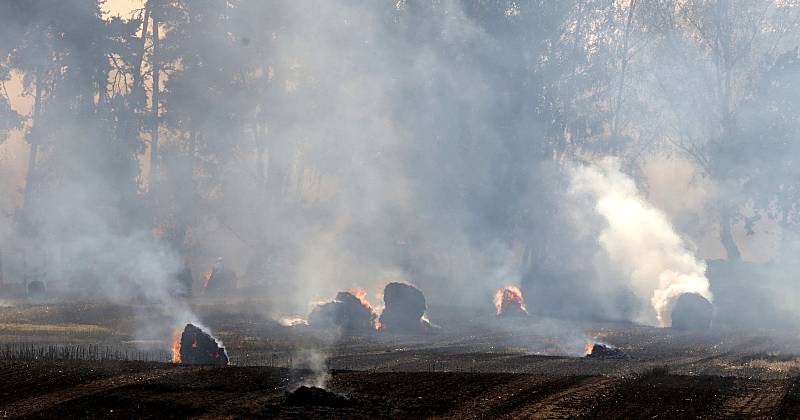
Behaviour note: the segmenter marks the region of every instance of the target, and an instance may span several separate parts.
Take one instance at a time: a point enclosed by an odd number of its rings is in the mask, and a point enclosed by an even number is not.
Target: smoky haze
[[[674,299],[682,292],[696,292],[713,300],[724,326],[797,323],[795,279],[798,211],[796,148],[800,95],[798,5],[790,2],[511,1],[323,1],[297,2],[152,0],[115,18],[103,13],[97,1],[7,1],[0,5],[0,81],[21,88],[17,96],[0,90],[1,180],[3,282],[46,281],[52,299],[107,298],[116,302],[155,301],[172,308],[172,324],[197,320],[175,291],[178,275],[190,266],[196,295],[202,293],[202,275],[219,257],[239,275],[238,296],[264,300],[263,313],[275,318],[307,315],[310,303],[333,298],[338,291],[363,286],[373,301],[388,281],[407,280],[422,289],[429,303],[492,310],[493,291],[506,284],[521,286],[532,314],[568,318],[617,319],[666,326]],[[735,315],[741,303],[781,302],[772,313]],[[144,325],[151,335],[167,336],[173,326]],[[758,253],[769,240],[778,244],[769,252]],[[21,102],[38,104],[21,114]],[[685,177],[668,173],[681,167]]]

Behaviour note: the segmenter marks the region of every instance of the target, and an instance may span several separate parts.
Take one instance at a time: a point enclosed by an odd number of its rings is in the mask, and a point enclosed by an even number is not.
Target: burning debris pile
[[[290,406],[312,406],[335,407],[346,407],[352,405],[352,401],[345,397],[318,387],[301,386],[286,395],[285,405]]]
[[[623,351],[619,349],[606,344],[591,342],[591,341],[586,344],[585,350],[586,352],[586,357],[591,358],[614,359],[623,359],[628,357]]]
[[[672,328],[679,330],[704,330],[711,327],[713,315],[713,306],[707,299],[696,293],[684,293],[679,296],[673,308],[671,317],[672,319]]]
[[[360,289],[352,289],[354,290],[343,292],[339,292],[333,301],[321,304],[315,307],[310,314],[308,321],[311,326],[319,328],[340,328],[343,332],[350,333],[367,332],[377,329],[376,312],[369,303],[365,300],[365,293]]]
[[[525,304],[523,295],[520,289],[514,286],[505,286],[496,291],[494,300],[497,316],[527,316],[528,312]]]
[[[187,324],[181,334],[176,336],[173,342],[172,350],[173,358],[173,363],[188,364],[196,364],[217,365],[224,366],[228,364],[228,358],[224,347],[220,346],[213,337],[192,324]]]
[[[380,317],[380,322],[381,328],[389,332],[419,332],[429,330],[431,327],[430,323],[423,319],[427,307],[425,298],[422,292],[415,287],[408,284],[396,282],[391,282],[385,287],[383,296],[385,307]]]

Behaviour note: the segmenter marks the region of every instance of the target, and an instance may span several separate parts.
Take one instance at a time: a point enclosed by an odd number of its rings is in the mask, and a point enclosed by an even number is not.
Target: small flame
[[[506,286],[497,290],[495,294],[494,301],[497,315],[502,314],[504,306],[508,305],[508,302],[514,302],[516,307],[519,307],[523,312],[527,313],[527,309],[525,305],[523,295],[520,289],[515,286]]]
[[[192,343],[192,348],[196,348],[198,347],[198,343],[196,338],[195,338]]]
[[[172,363],[177,364],[181,364],[181,356],[180,351],[181,343],[180,344],[181,339],[182,331],[179,327],[173,335],[173,339],[171,347],[172,357]]]
[[[204,290],[208,288],[208,285],[212,275],[212,271],[207,271],[203,273],[202,274],[203,284]]]
[[[585,355],[591,355],[593,351],[595,343],[592,341],[588,341],[585,345],[584,349],[585,353]]]

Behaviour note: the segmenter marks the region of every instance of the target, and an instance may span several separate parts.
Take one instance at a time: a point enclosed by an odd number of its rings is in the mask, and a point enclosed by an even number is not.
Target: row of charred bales
[[[672,310],[671,320],[673,329],[680,330],[704,330],[710,328],[713,322],[714,310],[713,306],[707,299],[696,293],[684,293],[677,298]],[[529,315],[521,290],[511,285],[497,290],[495,297],[495,305],[498,316],[509,317],[525,317]]]
[[[364,291],[359,289],[340,292],[333,301],[318,305],[311,313],[308,320],[310,325],[319,328],[337,328],[346,333],[363,332],[374,330],[383,330],[391,332],[423,332],[431,330],[432,326],[424,317],[427,307],[425,297],[420,290],[410,284],[392,282],[385,287],[383,296],[385,307],[380,315],[366,299]],[[672,328],[679,330],[703,330],[711,327],[714,311],[712,304],[698,293],[685,293],[678,297],[672,311]],[[497,290],[494,298],[494,302],[497,315],[503,317],[525,317],[529,315],[522,292],[518,287],[507,286]]]
[[[333,301],[318,305],[309,316],[309,325],[319,328],[334,328],[346,333],[363,333],[376,330],[399,333],[422,333],[430,331],[435,328],[424,317],[427,306],[425,298],[420,290],[409,284],[392,282],[385,287],[383,296],[385,307],[380,314],[366,300],[364,291],[358,290],[340,292]],[[173,345],[173,363],[227,365],[228,359],[225,349],[210,335],[192,324],[187,324],[181,334],[175,338]],[[710,328],[713,317],[713,305],[699,294],[687,293],[679,296],[672,310],[672,328],[680,330],[702,330]],[[498,290],[495,296],[495,305],[498,317],[527,317],[528,313],[522,293],[517,287],[508,286]],[[592,343],[593,348],[587,348],[587,355],[594,357],[616,357],[622,354],[611,347]]]

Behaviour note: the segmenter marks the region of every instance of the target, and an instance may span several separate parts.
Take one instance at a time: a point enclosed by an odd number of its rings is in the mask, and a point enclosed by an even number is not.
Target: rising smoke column
[[[608,258],[626,275],[635,294],[644,299],[649,299],[660,326],[670,325],[670,313],[675,300],[682,293],[697,293],[712,301],[709,282],[705,275],[706,266],[704,261],[697,259],[687,245],[678,235],[665,214],[641,197],[633,179],[620,171],[619,161],[614,158],[605,158],[597,163],[576,167],[571,170],[571,194],[589,196],[595,204],[594,210],[608,222],[599,233],[598,241]]]

